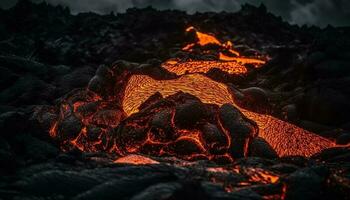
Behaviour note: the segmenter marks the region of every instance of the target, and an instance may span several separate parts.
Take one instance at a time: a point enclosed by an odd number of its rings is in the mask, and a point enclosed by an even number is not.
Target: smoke
[[[323,27],[329,24],[336,26],[350,26],[350,0],[45,0],[54,5],[64,5],[69,7],[73,13],[86,12],[90,11],[99,13],[120,12],[124,12],[129,8],[134,7],[143,8],[149,6],[159,9],[175,9],[187,11],[189,13],[210,11],[215,12],[225,11],[230,12],[234,12],[239,10],[242,4],[247,3],[255,5],[259,5],[263,3],[267,6],[268,10],[276,15],[281,16],[286,20],[293,24],[297,24],[301,25],[305,24],[310,25],[317,25]],[[1,0],[0,7],[6,8],[15,4],[17,0]],[[34,0],[32,1],[39,2],[43,0]]]

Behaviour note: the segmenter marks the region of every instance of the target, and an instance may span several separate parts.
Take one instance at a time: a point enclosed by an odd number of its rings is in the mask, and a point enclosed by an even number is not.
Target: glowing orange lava
[[[249,168],[250,174],[250,178],[249,180],[253,182],[265,183],[267,184],[271,183],[275,183],[279,180],[279,176],[276,175],[262,169],[258,168]]]
[[[334,143],[317,135],[284,121],[278,119],[269,115],[255,113],[239,107],[235,104],[234,99],[229,89],[225,84],[219,83],[201,74],[188,74],[172,80],[155,80],[146,75],[133,75],[129,81],[125,90],[125,94],[123,102],[123,108],[127,115],[129,115],[138,112],[138,107],[152,95],[157,92],[159,92],[165,97],[172,95],[180,91],[188,93],[195,96],[205,103],[221,105],[229,103],[238,107],[243,114],[252,120],[256,122],[259,128],[259,136],[263,138],[275,149],[279,156],[300,155],[305,156],[309,156],[322,150],[336,145]]]
[[[198,41],[195,43],[191,43],[185,46],[182,50],[187,51],[191,51],[197,45],[202,47],[208,45],[215,45],[219,47],[223,50],[228,52],[232,55],[226,55],[222,52],[219,52],[219,60],[227,62],[217,62],[219,61],[202,63],[194,62],[189,62],[188,65],[192,65],[194,67],[200,65],[206,65],[206,69],[211,68],[219,68],[224,71],[235,74],[241,73],[240,74],[246,73],[247,71],[243,65],[248,64],[253,64],[256,68],[266,63],[264,60],[257,59],[240,56],[240,53],[234,49],[231,40],[224,43],[221,43],[215,36],[200,32],[192,26],[188,28],[187,27],[186,32],[194,31],[196,35]],[[166,64],[164,68],[169,68]],[[176,71],[172,68],[171,69],[172,71]],[[202,68],[201,66],[198,68]],[[207,72],[208,70],[204,71]],[[181,68],[181,66],[178,67]]]
[[[130,154],[132,155],[129,155],[119,158],[114,161],[114,163],[125,164],[140,165],[144,165],[159,164],[159,162],[147,157],[139,155],[134,154]]]
[[[226,72],[230,74],[243,74],[247,73],[247,68],[243,66],[236,62],[229,62],[207,61],[191,61],[181,62],[173,61],[169,61],[165,63],[162,66],[170,72],[172,72],[178,75],[183,75],[189,73],[206,73],[215,68],[219,69],[224,72]]]
[[[210,44],[222,45],[220,41],[216,38],[214,36],[197,31],[196,30],[193,26],[186,28],[186,32],[195,31],[197,39],[198,39],[198,44],[202,46],[204,46]]]
[[[265,64],[265,61],[251,58],[239,57],[233,57],[227,56],[221,53],[219,53],[219,59],[225,61],[234,61],[240,64],[254,64],[255,67],[257,67],[261,65]]]

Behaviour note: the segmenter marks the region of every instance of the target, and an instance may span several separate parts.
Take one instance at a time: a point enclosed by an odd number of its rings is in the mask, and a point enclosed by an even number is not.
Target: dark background
[[[209,11],[219,12],[220,11],[230,11],[234,12],[240,9],[240,6],[245,3],[249,3],[255,5],[259,5],[260,3],[264,3],[270,12],[282,17],[287,21],[293,24],[303,25],[304,24],[324,27],[330,24],[334,26],[350,26],[350,0],[263,0],[182,0],[97,0],[45,0],[54,5],[60,4],[69,6],[69,7],[73,13],[93,11],[98,13],[123,12],[128,8],[133,7],[145,7],[150,5],[158,9],[178,9],[187,11],[189,13]],[[14,5],[18,0],[0,0],[0,7],[4,8],[8,8]],[[43,0],[32,0],[36,2],[40,2]]]

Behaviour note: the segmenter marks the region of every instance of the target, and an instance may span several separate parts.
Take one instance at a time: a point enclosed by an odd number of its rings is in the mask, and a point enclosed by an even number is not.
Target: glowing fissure
[[[220,105],[228,103],[238,107],[241,112],[250,119],[256,122],[259,128],[259,136],[263,138],[275,149],[279,156],[297,155],[310,156],[326,148],[330,148],[336,145],[334,143],[315,134],[300,128],[294,125],[271,116],[263,114],[255,113],[239,107],[234,102],[234,100],[229,90],[226,85],[217,82],[201,74],[188,74],[182,76],[177,79],[169,80],[155,80],[146,75],[133,75],[130,79],[126,88],[123,103],[123,109],[129,116],[134,113],[138,112],[138,107],[152,95],[157,92],[161,93],[165,97],[172,95],[180,91],[193,95],[200,99],[204,103]]]

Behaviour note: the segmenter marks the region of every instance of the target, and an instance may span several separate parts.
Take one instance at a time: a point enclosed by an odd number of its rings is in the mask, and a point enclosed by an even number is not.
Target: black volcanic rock
[[[269,98],[266,91],[264,89],[256,87],[252,87],[248,88],[242,89],[240,91],[244,96],[243,100],[239,101],[236,101],[240,104],[239,105],[243,107],[251,110],[257,112],[264,113],[269,110],[270,107],[269,102]]]
[[[55,194],[60,194],[64,196],[69,197],[77,194],[91,188],[101,182],[96,178],[74,172],[65,172],[54,170],[50,171],[46,171],[41,173],[34,174],[31,176],[27,177],[24,181],[17,183],[17,187],[24,191],[28,192],[30,194],[40,196],[49,196]],[[52,187],[52,182],[54,181],[56,182],[55,187]]]
[[[345,147],[334,147],[336,148],[332,148],[326,149],[314,155],[313,156],[314,159],[317,159],[323,161],[332,162],[337,160],[337,158],[340,158],[340,162],[342,158],[346,158],[346,156],[344,157],[342,156],[346,155],[350,155],[350,151],[349,148]]]
[[[341,145],[345,145],[350,143],[350,133],[345,133],[341,134],[341,135],[337,137],[336,143]]]
[[[131,196],[138,192],[140,192],[150,186],[160,181],[171,180],[171,177],[166,174],[158,174],[151,175],[144,175],[137,178],[133,177],[134,178],[124,178],[120,179],[112,180],[103,184],[101,184],[94,188],[88,191],[77,196],[75,199],[80,200],[88,200],[99,199],[104,200],[110,199],[115,197],[126,198]]]
[[[5,137],[4,138],[15,136],[15,135],[24,132],[27,127],[27,116],[24,114],[26,113],[15,111],[9,111],[11,112],[6,112],[1,114],[0,117],[0,121],[1,137]]]
[[[16,143],[21,145],[23,149],[23,153],[25,157],[29,160],[32,160],[37,162],[40,161],[45,161],[48,159],[56,157],[58,155],[59,151],[55,146],[44,141],[38,139],[29,135],[20,135],[16,137]]]
[[[230,134],[232,142],[231,143],[230,150],[232,155],[237,158],[243,157],[247,155],[247,148],[253,137],[255,137],[257,133],[257,129],[255,124],[247,120],[243,114],[239,110],[233,106],[229,104],[225,104],[220,107],[220,120],[223,126]]]
[[[175,124],[180,128],[190,128],[195,126],[200,120],[205,118],[206,116],[206,111],[204,106],[201,102],[197,101],[192,101],[194,102],[189,102],[178,106],[176,109],[174,120],[175,120]]]
[[[59,125],[58,123],[58,128],[59,136],[63,138],[70,139],[76,138],[80,132],[82,128],[82,122],[73,114],[64,119]]]
[[[338,125],[347,121],[348,115],[350,111],[350,104],[346,95],[336,90],[329,88],[316,88],[308,92],[303,99],[303,101],[299,105],[304,111],[302,114],[302,118],[306,119],[323,124],[330,125]]]
[[[164,110],[159,112],[154,115],[151,122],[150,123],[152,136],[153,136],[159,140],[159,141],[168,142],[174,139],[175,134],[174,133],[172,121],[173,114],[170,109],[168,110]]]
[[[250,148],[249,153],[250,151],[250,156],[253,156],[267,158],[273,159],[278,157],[278,155],[268,142],[266,142],[263,138],[257,137],[253,139],[251,145],[250,143]]]
[[[190,156],[204,153],[204,149],[202,149],[200,145],[196,140],[190,139],[182,139],[180,138],[165,148],[170,154],[171,155],[176,155],[182,157],[190,157]]]
[[[321,176],[311,168],[305,168],[307,169],[302,169],[295,172],[288,176],[286,181],[286,183],[287,181],[285,198],[288,199],[315,199],[322,198],[324,190],[323,189],[324,182],[326,181],[324,177]]]
[[[216,125],[208,123],[207,123],[203,125],[202,130],[202,136],[205,143],[210,152],[214,154],[218,154],[223,153],[226,149],[227,139],[225,135],[222,132]]]

